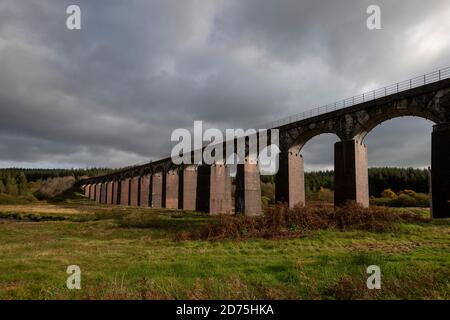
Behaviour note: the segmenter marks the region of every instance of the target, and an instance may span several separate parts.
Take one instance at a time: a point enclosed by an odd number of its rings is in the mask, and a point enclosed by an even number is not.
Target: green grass
[[[0,206],[0,299],[249,299],[450,299],[450,293],[450,223],[449,219],[423,223],[402,223],[396,232],[336,231],[330,230],[310,231],[300,238],[280,240],[211,241],[176,241],[179,232],[201,229],[211,218],[201,213],[118,207],[93,204],[88,201],[74,201],[65,204],[43,205]],[[82,290],[67,290],[66,285],[66,267],[73,264],[80,266],[82,274]],[[366,286],[366,267],[372,264],[380,266],[382,273],[382,290],[368,290]]]

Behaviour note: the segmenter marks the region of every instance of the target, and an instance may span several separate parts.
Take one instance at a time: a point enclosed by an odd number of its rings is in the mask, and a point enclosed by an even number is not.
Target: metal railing
[[[330,112],[373,100],[390,95],[439,81],[445,79],[450,78],[450,66],[439,70],[416,77],[381,88],[370,91],[348,98],[329,104],[318,107],[290,116],[268,123],[258,128],[266,128],[266,129],[279,127],[287,124],[306,119]]]

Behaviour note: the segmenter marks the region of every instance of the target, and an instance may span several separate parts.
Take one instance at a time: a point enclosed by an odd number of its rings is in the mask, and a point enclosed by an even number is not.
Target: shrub
[[[430,200],[429,195],[422,193],[417,193],[415,197],[416,201],[418,206],[423,207],[429,207],[430,205]]]
[[[73,187],[75,183],[75,178],[71,176],[67,176],[69,177],[64,177],[50,178],[42,182],[39,188],[35,193],[35,196],[39,199],[49,199],[62,194]]]
[[[329,202],[333,202],[334,200],[334,193],[332,190],[322,187],[321,186],[317,194],[317,199],[321,201]]]
[[[389,188],[387,189],[385,189],[381,194],[381,198],[394,199],[398,198],[397,197],[396,193],[394,192]]]
[[[270,198],[266,196],[262,196],[261,199],[263,206],[267,206],[271,203],[271,199]]]
[[[324,206],[314,207],[296,207],[291,209],[284,205],[279,205],[268,208],[264,215],[257,217],[222,215],[217,217],[198,233],[191,233],[191,239],[199,239],[218,240],[223,239],[240,239],[260,237],[265,238],[296,237],[300,236],[308,230],[331,229],[345,230],[350,229],[359,229],[378,232],[384,231],[395,230],[396,227],[395,222],[406,221],[425,221],[423,217],[409,213],[399,213],[391,209],[383,207],[363,208],[354,204],[349,205],[335,209],[331,207]],[[183,234],[182,239],[190,238],[187,234]]]
[[[261,184],[261,195],[267,199],[268,199],[267,203],[274,203],[275,201],[275,195],[274,188],[274,184],[270,183],[271,182],[267,183],[263,182]]]
[[[413,198],[417,197],[416,196],[416,192],[412,190],[408,189],[406,189],[404,190],[399,192],[398,194],[399,196],[404,194],[409,196]]]
[[[392,200],[391,205],[395,207],[406,207],[417,206],[417,201],[411,196],[405,193],[401,193],[396,200]]]

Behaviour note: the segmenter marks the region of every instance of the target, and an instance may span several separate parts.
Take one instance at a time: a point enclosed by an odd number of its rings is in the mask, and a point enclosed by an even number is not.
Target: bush
[[[398,198],[397,197],[396,193],[392,191],[392,190],[388,188],[389,189],[385,189],[381,194],[381,198],[394,199]]]
[[[398,207],[408,207],[417,206],[417,202],[414,198],[409,195],[405,193],[401,194],[400,194],[397,199],[393,200],[392,199],[391,206]]]
[[[268,206],[271,202],[272,204],[272,200],[268,197],[266,196],[262,196],[261,199],[263,207],[264,206]]]
[[[50,178],[42,182],[39,188],[35,193],[36,197],[41,200],[53,198],[53,197],[62,195],[65,192],[73,187],[75,183],[75,178],[71,176],[66,177]]]
[[[332,203],[334,200],[334,193],[332,190],[322,187],[321,186],[317,194],[317,199],[321,201],[330,202]]]
[[[430,199],[428,194],[418,193],[412,190],[406,189],[400,192],[396,196],[391,189],[385,189],[382,193],[380,198],[371,198],[370,202],[377,205],[397,207],[429,207],[430,203]]]
[[[274,184],[273,184],[269,182],[262,182],[261,185],[261,195],[266,198],[268,199],[267,203],[275,203],[275,199]]]
[[[429,195],[422,193],[417,193],[415,198],[417,202],[417,205],[421,207],[429,207],[430,205],[430,200]]]
[[[222,215],[217,217],[202,230],[196,233],[191,233],[190,237],[183,233],[183,238],[216,240],[225,239],[240,239],[261,237],[263,238],[298,237],[308,230],[331,229],[345,230],[350,229],[359,229],[377,232],[395,230],[396,227],[395,222],[406,221],[423,221],[428,220],[418,215],[407,213],[399,213],[391,209],[383,207],[363,208],[354,204],[349,205],[335,209],[331,207],[324,206],[314,207],[296,207],[291,209],[284,205],[271,206],[264,215],[257,217]]]

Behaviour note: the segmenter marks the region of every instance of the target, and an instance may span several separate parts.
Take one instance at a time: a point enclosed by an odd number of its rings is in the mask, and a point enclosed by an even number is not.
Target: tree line
[[[369,184],[369,192],[370,196],[379,197],[383,190],[388,189],[398,192],[407,189],[422,193],[429,193],[428,169],[403,168],[385,167],[381,167],[379,168],[368,168]],[[333,170],[324,170],[326,171],[305,172],[305,190],[306,194],[315,194],[322,188],[334,190],[334,174]],[[275,179],[275,176],[262,176],[261,178],[263,182],[269,182],[274,183]]]
[[[14,168],[7,168],[3,169],[0,169],[0,178],[6,179],[4,178],[9,175],[15,177],[21,173],[25,175],[27,181],[32,181],[45,180],[49,178],[62,177],[72,176],[77,180],[83,177],[91,177],[110,173],[116,171],[116,169],[104,168],[97,168],[75,169],[36,169]]]
[[[107,168],[69,169],[31,169],[11,168],[9,169],[0,169],[0,193],[6,193],[15,195],[26,193],[27,182],[45,180],[49,178],[73,176],[77,180],[83,177],[90,177],[110,173],[116,170]],[[368,172],[369,176],[369,192],[371,196],[378,197],[386,189],[390,189],[396,192],[407,189],[422,193],[428,193],[429,188],[428,173],[427,169],[402,168],[384,167],[382,168],[369,168]],[[318,192],[321,187],[334,190],[334,173],[331,169],[325,171],[305,172],[305,192],[308,194],[314,194]],[[261,176],[261,181],[274,183],[276,176]]]

